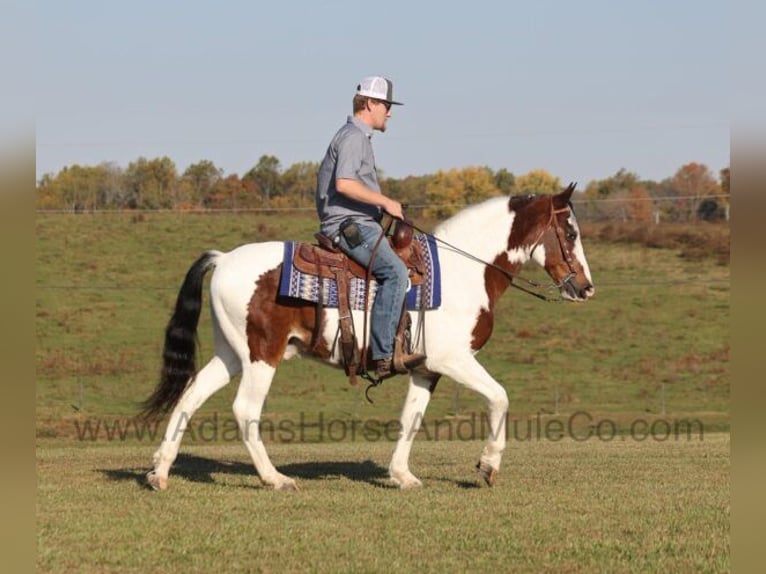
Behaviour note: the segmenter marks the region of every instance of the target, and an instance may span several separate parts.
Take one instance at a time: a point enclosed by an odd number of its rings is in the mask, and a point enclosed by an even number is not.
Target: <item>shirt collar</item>
[[[371,126],[353,116],[348,116],[347,121],[348,123],[352,123],[358,128],[369,138],[371,138],[373,134],[373,130]]]

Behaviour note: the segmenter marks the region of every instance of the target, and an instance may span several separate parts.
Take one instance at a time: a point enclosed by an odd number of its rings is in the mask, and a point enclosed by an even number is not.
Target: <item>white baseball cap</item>
[[[365,77],[357,86],[356,91],[357,95],[368,97],[384,101],[396,105],[403,105],[402,103],[393,100],[393,89],[392,82],[386,78],[378,76]]]

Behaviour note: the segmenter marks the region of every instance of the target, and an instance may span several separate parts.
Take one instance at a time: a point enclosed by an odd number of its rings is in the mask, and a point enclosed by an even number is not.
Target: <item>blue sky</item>
[[[477,1],[456,3],[403,1],[367,2],[332,0],[323,2],[179,1],[38,0],[36,140],[37,176],[72,164],[93,165],[109,160],[123,166],[140,157],[170,156],[181,172],[190,164],[206,158],[229,173],[245,174],[263,154],[276,155],[285,169],[297,161],[320,161],[331,137],[348,115],[355,86],[364,75],[381,74],[393,79],[396,98],[406,104],[395,108],[386,133],[374,135],[377,165],[385,175],[400,177],[476,165],[507,169],[518,175],[541,167],[566,182],[606,178],[624,168],[648,179],[663,180],[690,160],[707,164],[715,174],[729,163],[729,118],[727,97],[728,15],[724,0],[683,0]]]

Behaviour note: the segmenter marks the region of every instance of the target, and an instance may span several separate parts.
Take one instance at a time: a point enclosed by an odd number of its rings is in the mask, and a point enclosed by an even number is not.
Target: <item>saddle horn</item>
[[[404,249],[410,245],[412,241],[414,232],[411,220],[405,217],[403,220],[396,220],[394,224],[394,229],[392,235],[392,243],[394,248],[398,250]]]

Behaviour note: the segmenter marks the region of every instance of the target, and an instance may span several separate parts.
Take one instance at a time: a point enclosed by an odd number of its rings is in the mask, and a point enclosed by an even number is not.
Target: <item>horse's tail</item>
[[[161,374],[160,381],[151,396],[142,403],[142,417],[153,418],[166,413],[177,404],[187,386],[196,375],[197,328],[201,311],[204,276],[222,253],[218,251],[207,251],[196,260],[187,273],[177,297],[175,309],[166,327]]]

